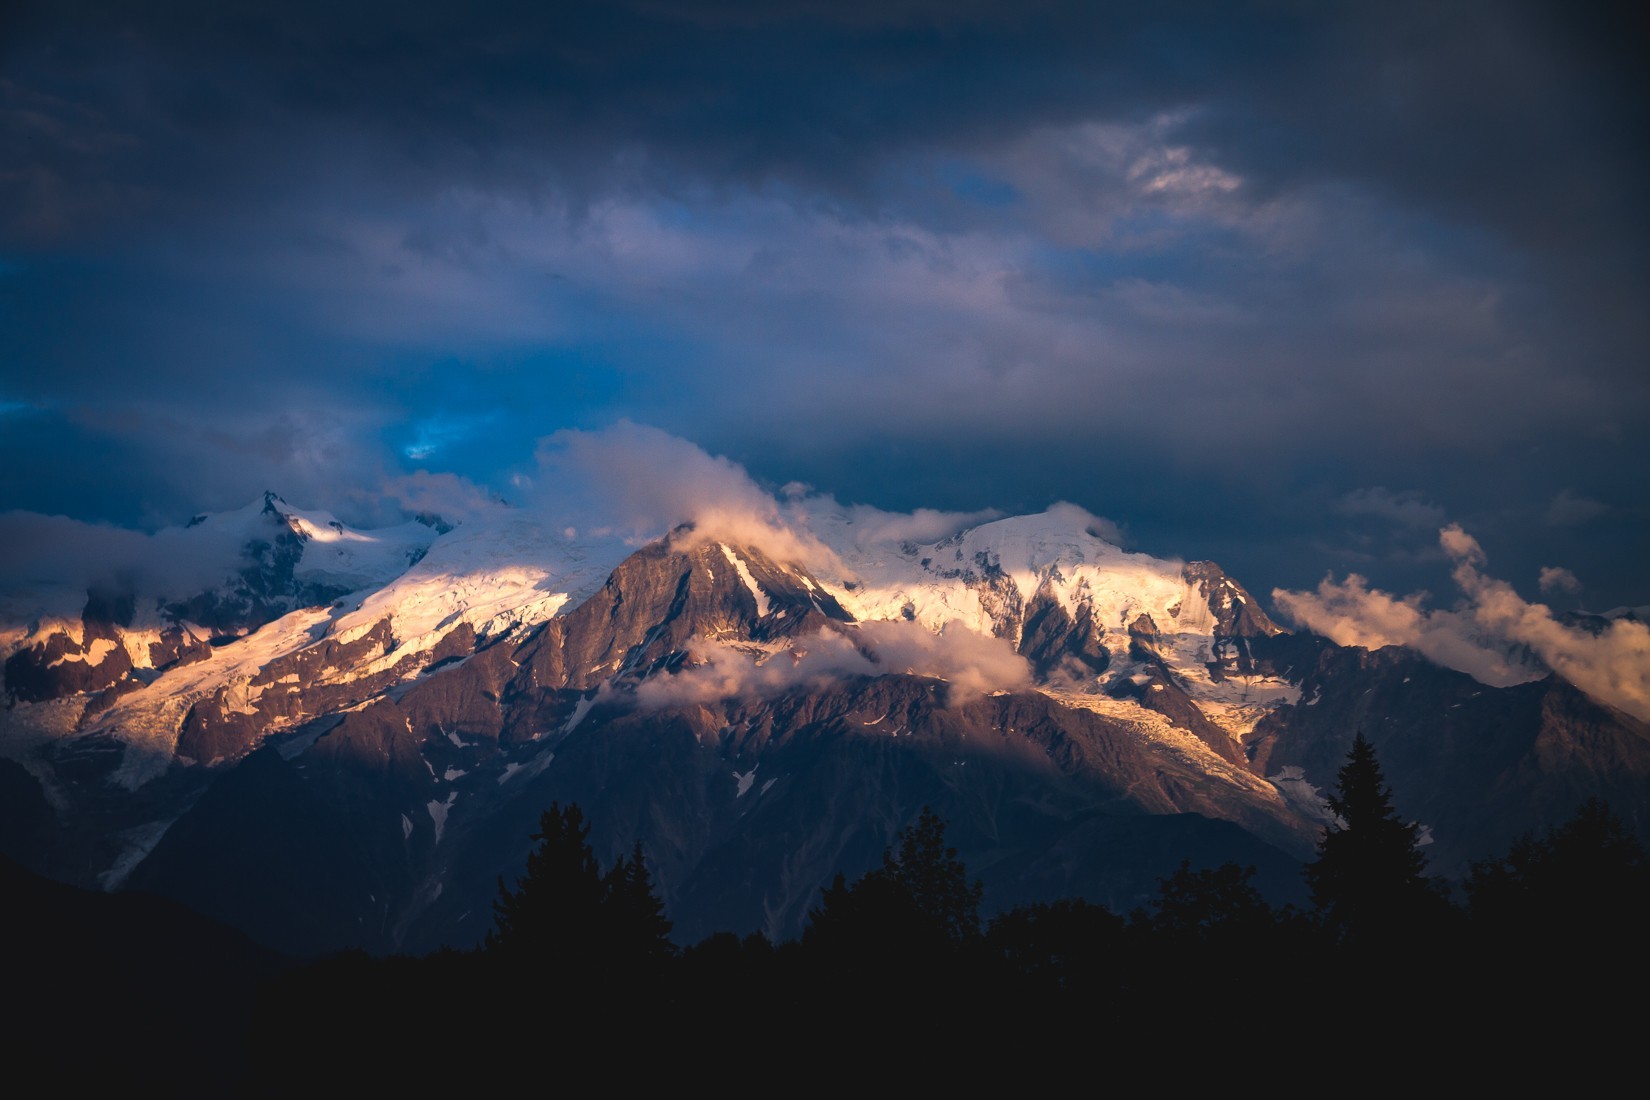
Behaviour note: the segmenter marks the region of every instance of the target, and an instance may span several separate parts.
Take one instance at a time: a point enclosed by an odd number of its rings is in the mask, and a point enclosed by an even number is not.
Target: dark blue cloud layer
[[[775,485],[793,478],[884,507],[1034,508],[1063,497],[1119,519],[1149,550],[1219,557],[1258,591],[1353,567],[1398,590],[1442,574],[1427,532],[1346,500],[1404,499],[1466,523],[1527,591],[1543,565],[1573,570],[1583,603],[1642,602],[1650,533],[1645,496],[1647,382],[1644,82],[1634,24],[1534,3],[1334,5],[833,3],[341,4],[112,1],[11,6],[0,19],[0,439],[0,506],[150,524],[241,502],[266,487],[347,513],[419,470],[457,475],[508,499],[543,434],[633,417],[732,456]]]

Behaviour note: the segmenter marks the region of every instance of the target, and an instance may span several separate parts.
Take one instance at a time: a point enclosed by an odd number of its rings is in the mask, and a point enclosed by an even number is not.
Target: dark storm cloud
[[[564,185],[633,170],[668,188],[674,172],[693,166],[715,181],[784,179],[860,192],[892,149],[970,144],[1011,135],[1027,125],[1161,105],[1184,74],[1220,57],[1194,47],[1195,65],[1179,63],[1180,43],[1125,7],[1024,5],[1010,16],[994,5],[563,3],[423,4],[163,3],[56,3],[22,16],[12,49],[14,138],[48,176],[63,184],[102,183],[96,165],[119,165],[139,182],[222,177],[225,153],[271,168],[295,136],[368,139],[417,185],[445,186],[455,176],[534,191],[549,177]],[[1215,15],[1198,32],[1219,42],[1224,29]]]
[[[117,167],[130,185],[218,181],[240,169],[275,170],[296,139],[368,142],[415,186],[448,186],[455,176],[527,189],[647,169],[625,157],[659,158],[651,183],[668,189],[683,167],[720,182],[784,179],[869,199],[888,156],[914,149],[974,149],[1014,138],[1032,127],[1199,107],[1187,130],[1262,187],[1328,177],[1375,182],[1556,250],[1582,231],[1591,237],[1637,206],[1631,188],[1645,161],[1643,85],[1635,26],[1600,10],[1559,17],[1549,4],[1360,5],[835,3],[496,3],[114,2],[27,4],[12,20],[6,112],[17,185],[51,196],[85,185],[90,208]],[[16,204],[36,230],[54,224],[46,210]]]
[[[1515,576],[1558,562],[1621,603],[1644,552],[1645,372],[1644,92],[1635,26],[1541,4],[559,3],[65,2],[10,6],[0,21],[0,460],[20,471],[0,505],[149,523],[239,502],[266,486],[343,512],[374,490],[402,500],[411,476],[461,504],[531,468],[538,436],[633,416],[733,456],[775,483],[794,477],[884,507],[1035,508],[1064,497],[1123,519],[1148,550],[1220,557],[1257,590],[1302,583],[1299,572],[1437,561],[1401,529],[1375,530],[1376,513],[1438,512],[1470,525]],[[1551,515],[1559,494],[1599,505],[1584,547]]]

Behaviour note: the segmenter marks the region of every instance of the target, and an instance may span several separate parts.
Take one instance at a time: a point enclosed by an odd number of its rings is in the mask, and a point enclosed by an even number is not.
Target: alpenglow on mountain
[[[154,559],[79,587],[39,585],[7,594],[1,642],[7,706],[0,718],[0,835],[6,855],[65,882],[163,893],[286,951],[410,950],[475,943],[487,929],[499,878],[518,874],[540,812],[553,801],[580,803],[604,861],[640,842],[683,941],[721,930],[794,936],[833,874],[864,871],[925,804],[944,816],[965,861],[986,882],[988,908],[1075,894],[1127,910],[1182,861],[1254,864],[1266,889],[1289,898],[1327,812],[1321,797],[1359,730],[1380,748],[1401,809],[1426,827],[1434,871],[1453,874],[1600,794],[1631,820],[1650,822],[1650,728],[1552,673],[1494,688],[1398,646],[1367,650],[1284,629],[1216,563],[1167,561],[1119,549],[1093,517],[1074,507],[984,522],[928,542],[817,502],[780,532],[686,525],[650,542],[576,531],[538,513],[506,510],[453,528],[433,518],[365,532],[270,496],[156,535]]]

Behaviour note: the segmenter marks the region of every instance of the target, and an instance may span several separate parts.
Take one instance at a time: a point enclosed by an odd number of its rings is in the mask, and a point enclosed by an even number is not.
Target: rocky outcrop
[[[757,549],[696,542],[686,529],[670,539],[644,547],[624,560],[595,595],[565,616],[549,622],[519,656],[524,685],[588,691],[617,674],[643,673],[681,660],[695,640],[762,643],[806,635],[852,619],[801,566],[780,566]]]
[[[1207,604],[1216,622],[1216,638],[1237,638],[1268,637],[1283,633],[1282,629],[1269,619],[1258,603],[1240,584],[1231,578],[1214,562],[1188,562],[1182,574],[1187,583],[1193,585]]]
[[[1019,651],[1030,663],[1039,680],[1046,680],[1057,671],[1067,669],[1074,663],[1080,673],[1093,676],[1103,673],[1110,664],[1110,655],[1104,645],[1102,629],[1095,619],[1092,603],[1079,603],[1074,615],[1045,590],[1040,589],[1030,602],[1019,637]]]
[[[129,679],[133,670],[131,658],[122,644],[118,629],[106,623],[93,621],[85,624],[79,642],[65,632],[52,633],[42,641],[13,653],[4,663],[6,692],[13,701],[34,702],[63,698],[71,695],[100,692]]]
[[[396,643],[388,618],[348,642],[332,637],[271,661],[246,683],[224,687],[191,705],[180,727],[176,752],[182,763],[214,766],[240,758],[271,733],[293,728],[305,721],[340,713],[374,698],[424,669],[471,654],[477,641],[470,624],[461,622],[430,649],[413,652],[374,671],[361,671],[376,657],[390,655]]]

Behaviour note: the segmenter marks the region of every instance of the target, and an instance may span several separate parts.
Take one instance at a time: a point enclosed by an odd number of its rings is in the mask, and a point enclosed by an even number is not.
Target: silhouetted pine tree
[[[976,937],[980,934],[979,910],[984,886],[978,881],[970,883],[965,865],[957,857],[957,850],[945,844],[945,823],[929,806],[924,806],[917,821],[899,834],[900,845],[897,857],[890,849],[884,852],[882,873],[906,892],[919,912],[948,940],[955,943]]]
[[[1650,901],[1650,856],[1603,801],[1594,797],[1582,805],[1572,819],[1538,837],[1531,835],[1518,840],[1505,858],[1475,863],[1465,883],[1473,918],[1488,930],[1517,937],[1539,933],[1542,937],[1569,936],[1594,945],[1620,937],[1637,942]],[[1619,950],[1630,945],[1618,942],[1607,949]]]
[[[531,838],[539,843],[528,856],[526,870],[512,891],[499,878],[499,897],[494,903],[495,926],[485,942],[488,950],[528,963],[570,963],[583,957],[602,936],[603,903],[607,890],[587,838],[589,829],[577,804],[571,804],[564,810],[554,802],[541,816],[540,829]]]
[[[1193,869],[1185,859],[1174,874],[1159,881],[1157,898],[1153,901],[1148,919],[1154,934],[1186,943],[1210,943],[1236,947],[1246,942],[1252,947],[1275,927],[1278,917],[1251,881],[1257,868],[1229,862],[1216,868]]]
[[[925,805],[916,823],[900,832],[898,849],[885,849],[882,865],[849,885],[841,874],[823,891],[820,906],[810,911],[802,942],[817,955],[827,955],[847,965],[912,967],[951,953],[963,943],[979,936],[982,885],[968,880],[966,868],[957,857],[956,849],[945,845],[943,820]]]
[[[899,834],[898,848],[885,849],[882,865],[849,884],[840,873],[822,895],[820,906],[810,911],[800,947],[800,971],[809,985],[805,998],[810,1024],[828,1028],[862,1010],[867,1003],[898,997],[913,1021],[921,1021],[920,1029],[933,1029],[954,1010],[970,977],[965,948],[979,941],[981,884],[969,882],[965,866],[944,842],[945,823],[927,806],[917,821]]]
[[[1635,1041],[1636,1017],[1619,1007],[1637,995],[1650,968],[1650,948],[1642,931],[1650,905],[1650,854],[1601,800],[1591,799],[1568,821],[1539,835],[1528,835],[1515,842],[1506,857],[1475,863],[1465,882],[1470,908],[1480,1017],[1511,1030],[1547,1013],[1542,1039],[1595,1049],[1603,1036],[1626,1030],[1619,1040],[1627,1048]],[[1563,1005],[1563,1013],[1551,1013],[1552,1005]]]
[[[528,858],[526,872],[511,890],[500,879],[498,899],[494,902],[495,926],[486,943],[490,955],[513,964],[547,969],[560,979],[627,984],[658,977],[661,965],[675,953],[669,937],[672,926],[654,889],[639,843],[604,875],[588,842],[589,828],[578,806],[553,804],[541,817],[540,830],[532,838],[539,842]]]
[[[639,964],[656,963],[671,956],[675,949],[669,938],[673,924],[665,915],[662,900],[656,895],[639,841],[628,858],[622,856],[603,879],[603,931],[607,949],[616,956]]]
[[[1432,882],[1424,874],[1426,858],[1418,843],[1418,826],[1397,816],[1372,745],[1359,733],[1338,776],[1337,791],[1327,799],[1337,821],[1326,829],[1319,842],[1317,859],[1305,869],[1313,904],[1326,929],[1337,941],[1362,946],[1402,939],[1441,913],[1445,903]]]

